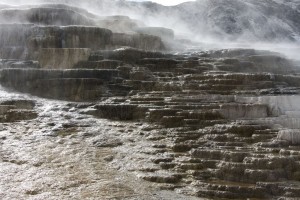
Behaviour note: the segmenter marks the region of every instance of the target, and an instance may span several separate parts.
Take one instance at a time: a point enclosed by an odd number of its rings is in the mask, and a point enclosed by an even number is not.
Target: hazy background
[[[269,49],[279,51],[294,58],[299,58],[300,34],[300,0],[201,0],[193,1],[171,0],[155,0],[157,3],[141,0],[132,1],[118,0],[89,0],[85,1],[79,0],[0,0],[0,4],[12,4],[16,5],[21,4],[55,3],[71,5],[86,9],[90,12],[100,16],[113,15],[125,15],[143,22],[146,26],[163,27],[173,29],[177,38],[188,39],[199,44],[203,48],[222,48],[235,47],[265,49]],[[158,2],[165,5],[157,4]],[[179,5],[173,5],[180,3]]]
[[[169,6],[177,5],[184,2],[191,1],[196,1],[194,0],[151,0],[151,2],[154,2],[162,5]],[[126,0],[128,1],[143,2],[148,1],[146,0]]]

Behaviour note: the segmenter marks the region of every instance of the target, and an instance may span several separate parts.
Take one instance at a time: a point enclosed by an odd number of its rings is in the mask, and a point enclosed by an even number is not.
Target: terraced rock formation
[[[134,173],[142,185],[144,180],[150,182],[153,187],[176,192],[189,196],[193,196],[214,199],[219,198],[251,199],[300,198],[300,150],[299,145],[300,109],[298,105],[300,89],[300,72],[299,63],[288,59],[278,53],[248,49],[226,49],[222,50],[173,53],[166,51],[166,44],[173,40],[173,32],[167,29],[147,28],[137,28],[139,22],[125,23],[116,23],[130,29],[136,29],[137,33],[116,33],[106,28],[111,26],[109,19],[129,22],[130,18],[115,16],[102,20],[93,15],[77,9],[60,5],[45,5],[38,8],[28,7],[24,11],[18,8],[0,10],[0,14],[4,16],[19,14],[21,18],[33,24],[2,24],[0,30],[0,81],[1,85],[12,92],[21,92],[45,98],[71,101],[61,108],[53,107],[48,110],[29,100],[9,101],[0,102],[0,121],[8,123],[22,120],[17,126],[21,129],[23,121],[28,127],[33,126],[35,132],[40,126],[42,136],[57,137],[67,137],[74,142],[77,152],[82,147],[88,152],[104,150],[117,152],[113,157],[106,157],[107,165],[121,172]],[[90,181],[91,175],[86,175],[89,181],[73,184],[70,188],[93,187],[98,184],[97,180]],[[87,164],[90,159],[97,168],[97,160],[89,152],[83,161]],[[105,126],[105,134],[100,131],[102,125],[97,118],[106,119],[111,127]],[[134,199],[132,190],[130,194],[124,192],[124,199]],[[56,128],[57,118],[67,122]],[[81,167],[72,161],[74,170],[82,171]],[[45,188],[33,191],[31,195],[41,194]],[[35,98],[45,106],[49,100]],[[96,194],[94,190],[85,195],[91,197]],[[66,15],[65,20],[57,24],[62,15]],[[108,25],[103,28],[97,26],[97,23]],[[61,193],[65,197],[74,197],[70,194]],[[43,161],[43,166],[54,167]],[[54,17],[49,20],[48,15],[52,13]],[[151,31],[153,35],[143,34]],[[9,18],[13,23],[16,18]],[[99,133],[92,129],[93,125]],[[66,143],[59,141],[59,145]],[[45,124],[38,125],[39,121]]]
[[[165,55],[165,58],[143,59],[137,63],[139,67],[133,67],[124,83],[132,87],[132,91],[125,97],[110,98],[93,107],[93,115],[116,120],[132,120],[146,122],[151,124],[140,132],[147,141],[149,146],[138,144],[134,151],[133,156],[139,167],[133,167],[139,177],[152,182],[160,183],[160,187],[179,191],[191,195],[209,198],[251,198],[266,199],[280,197],[299,197],[299,188],[297,176],[299,165],[297,138],[297,131],[289,131],[287,124],[278,122],[286,115],[280,106],[280,102],[274,106],[267,99],[284,97],[299,94],[299,78],[297,74],[299,70],[283,58],[268,52],[258,52],[251,50],[226,50],[225,58],[221,55],[216,58],[217,52],[175,56]],[[294,120],[294,128],[299,129],[299,120],[296,115],[288,115],[288,120]],[[273,62],[269,60],[276,60],[276,65],[271,66],[264,64]],[[266,99],[260,102],[257,98]]]

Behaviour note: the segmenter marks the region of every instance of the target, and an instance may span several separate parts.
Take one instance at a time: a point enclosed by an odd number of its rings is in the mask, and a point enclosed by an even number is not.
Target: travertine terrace
[[[206,51],[184,50],[175,52],[172,45],[181,43],[174,36],[174,32],[168,28],[147,27],[141,22],[125,16],[112,16],[100,17],[78,8],[60,4],[37,5],[12,7],[4,5],[0,6],[0,81],[1,85],[0,110],[0,199],[215,199],[300,199],[300,63],[273,51],[249,49],[225,49]]]

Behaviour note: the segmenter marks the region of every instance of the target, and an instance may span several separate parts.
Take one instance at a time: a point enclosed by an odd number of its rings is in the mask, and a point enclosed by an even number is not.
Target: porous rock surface
[[[27,198],[32,197],[46,199],[94,199],[192,199],[196,198],[221,199],[253,199],[300,198],[300,150],[299,146],[300,108],[297,104],[300,90],[300,70],[294,62],[277,53],[250,49],[227,49],[223,50],[171,53],[159,51],[165,50],[162,40],[156,35],[140,35],[124,33],[114,33],[108,29],[95,26],[78,26],[83,19],[95,17],[84,12],[73,20],[66,21],[61,26],[42,18],[38,18],[47,22],[28,21],[36,24],[10,24],[0,25],[0,53],[1,63],[0,78],[2,96],[0,103],[0,126],[1,158],[0,184],[8,193],[0,192],[1,199]],[[130,20],[121,16],[115,16],[111,19]],[[71,11],[62,13],[74,19]],[[172,32],[168,31],[162,34],[171,36]],[[56,7],[52,12],[57,13]]]

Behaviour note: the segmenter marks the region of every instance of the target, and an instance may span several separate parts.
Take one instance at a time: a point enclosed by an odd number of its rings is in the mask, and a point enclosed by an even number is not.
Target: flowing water
[[[130,129],[132,138],[139,129],[134,124],[128,123],[114,122],[101,119],[96,119],[86,115],[79,114],[77,109],[67,102],[47,100],[22,94],[13,93],[5,91],[1,87],[1,100],[14,99],[32,99],[37,102],[35,109],[39,114],[38,118],[33,120],[14,123],[7,123],[1,124],[0,130],[0,199],[8,199],[124,199],[192,199],[194,198],[185,197],[166,191],[159,191],[155,185],[139,179],[133,174],[118,169],[120,165],[127,163],[113,160],[120,153],[113,148],[119,135],[126,135]],[[106,141],[106,147],[96,147],[97,140]],[[131,136],[127,136],[124,140],[116,143],[129,143]],[[130,153],[130,149],[124,149],[123,154]],[[112,164],[115,162],[119,164]]]

